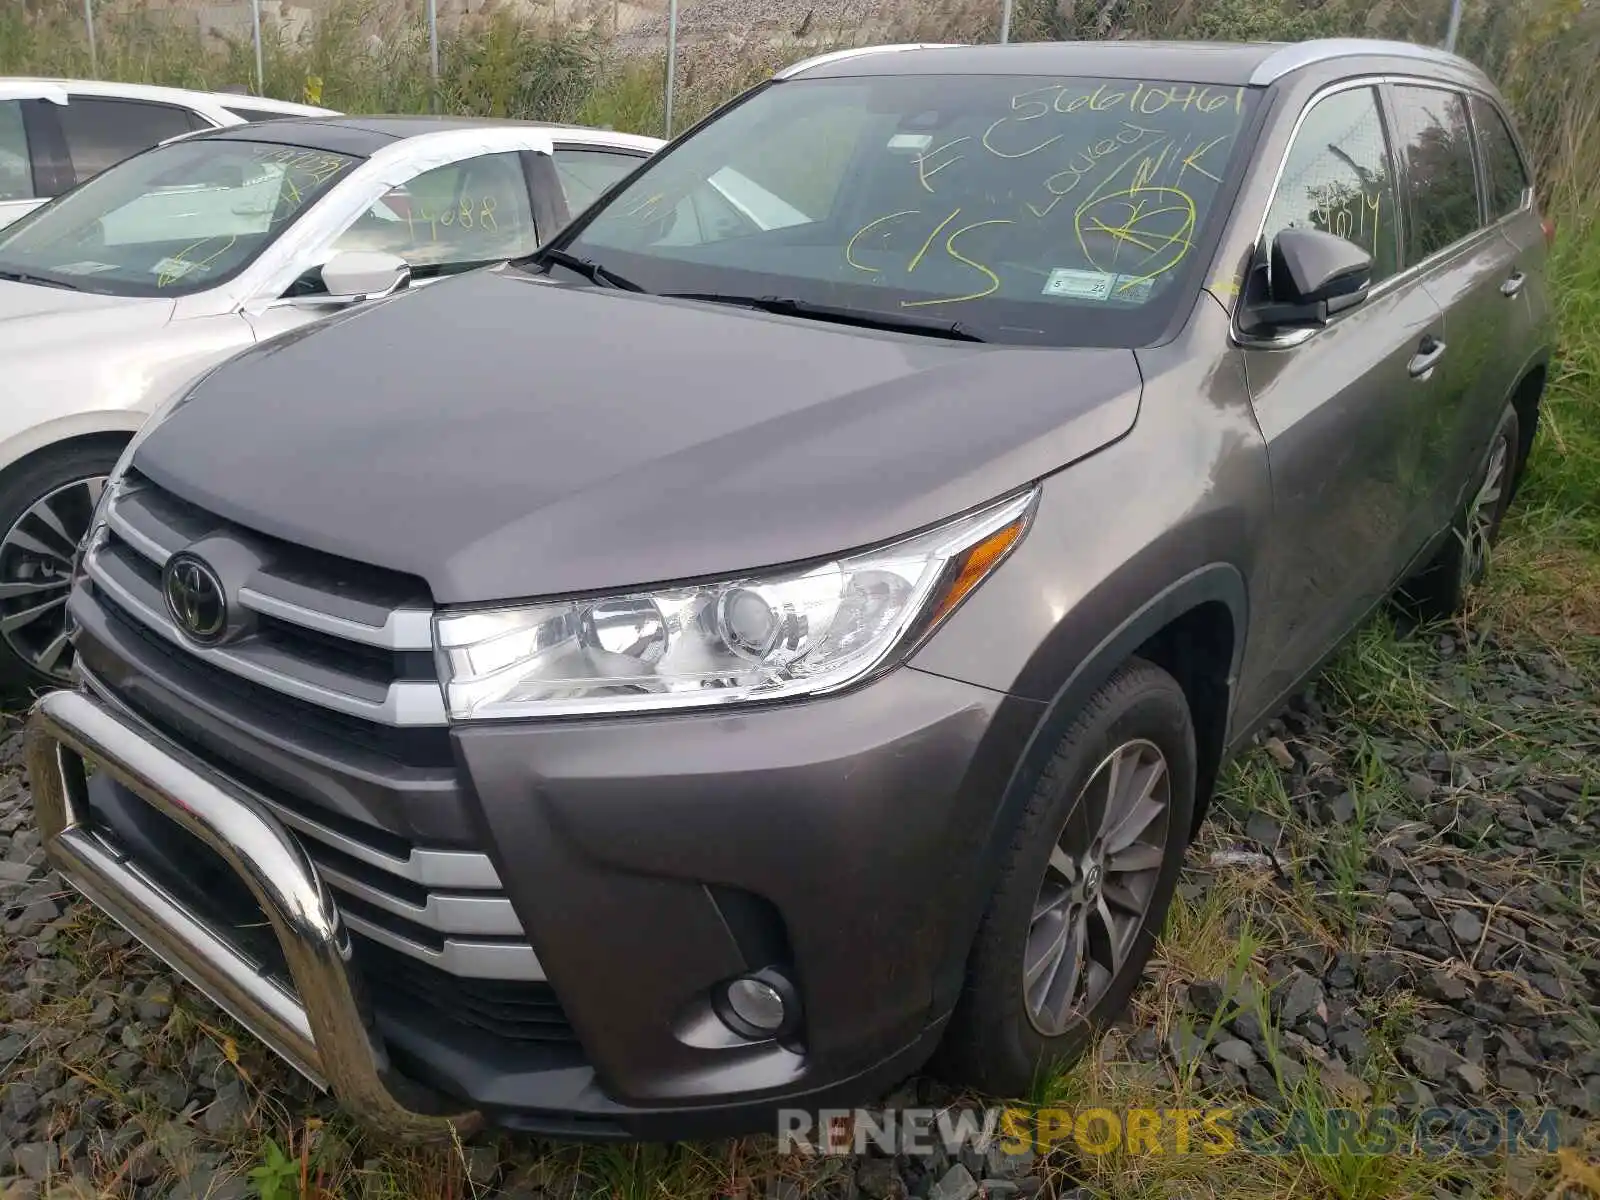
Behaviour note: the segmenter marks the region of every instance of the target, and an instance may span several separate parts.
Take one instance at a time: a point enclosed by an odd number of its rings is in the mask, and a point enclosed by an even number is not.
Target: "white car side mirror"
[[[346,304],[384,297],[409,286],[411,273],[409,265],[396,255],[381,252],[361,251],[345,251],[334,255],[320,270],[320,276],[328,294],[304,298],[311,302]]]

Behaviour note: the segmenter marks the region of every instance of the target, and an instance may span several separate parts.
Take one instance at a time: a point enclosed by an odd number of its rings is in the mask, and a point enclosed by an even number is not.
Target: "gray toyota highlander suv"
[[[867,1102],[928,1061],[961,1084],[1016,1095],[1040,1066],[1072,1057],[1138,981],[1220,764],[1396,589],[1425,615],[1449,614],[1479,574],[1532,442],[1551,344],[1545,243],[1526,160],[1495,88],[1467,62],[1412,45],[1342,40],[1291,45],[1087,44],[880,48],[813,59],[740,97],[623,179],[532,258],[396,295],[244,353],[168,403],[126,452],[95,513],[71,601],[82,687],[46,694],[32,714],[30,768],[48,853],[62,875],[372,1126],[416,1136],[488,1123],[567,1136],[672,1138],[770,1125],[775,1107]]]

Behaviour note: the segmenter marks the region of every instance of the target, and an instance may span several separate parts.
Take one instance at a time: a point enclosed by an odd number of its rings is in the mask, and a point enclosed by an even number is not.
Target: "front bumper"
[[[552,1065],[489,1045],[445,1044],[429,1031],[443,1013],[414,1012],[403,1020],[366,994],[361,962],[316,865],[266,804],[110,697],[56,691],[39,701],[30,724],[29,762],[48,855],[64,877],[306,1076],[329,1087],[366,1126],[407,1140],[469,1131],[483,1123],[567,1136],[662,1140],[771,1129],[776,1108],[865,1103],[917,1068],[934,1049],[954,996],[985,877],[976,855],[1005,782],[1038,716],[1036,705],[905,668],[863,689],[826,700],[741,713],[607,722],[521,724],[460,730],[453,736],[475,838],[491,855],[581,1046],[582,1059]],[[197,839],[243,882],[270,925],[287,971],[274,975],[219,922],[176,894],[91,817],[84,762]],[[778,960],[798,982],[805,1021],[789,1043],[742,1041],[717,1024],[704,999],[717,980]]]
[[[48,856],[65,879],[315,1084],[328,1086],[373,1129],[410,1140],[474,1129],[478,1115],[418,1112],[397,1098],[385,1052],[375,1036],[358,980],[349,968],[350,948],[331,897],[301,847],[254,799],[176,748],[157,744],[135,725],[82,693],[56,690],[40,699],[29,722],[27,756],[36,815]],[[221,857],[246,885],[271,926],[293,981],[292,994],[220,933],[190,911],[89,825],[86,763],[109,776]]]

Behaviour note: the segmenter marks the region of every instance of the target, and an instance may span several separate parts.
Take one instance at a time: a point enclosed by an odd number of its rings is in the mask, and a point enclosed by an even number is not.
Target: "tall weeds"
[[[450,22],[443,31],[438,91],[429,79],[427,35],[420,0],[334,0],[309,30],[296,38],[269,20],[264,47],[266,92],[356,112],[450,111],[597,124],[654,133],[662,128],[663,66],[660,41],[615,41],[609,27],[610,0],[595,0],[559,21],[522,18],[494,5]],[[1593,230],[1600,199],[1600,5],[1583,0],[1467,0],[1459,47],[1501,83],[1536,160],[1542,198],[1568,229],[1581,234]],[[1013,35],[1021,39],[1165,37],[1288,41],[1317,36],[1368,35],[1437,43],[1445,31],[1450,0],[1015,0]],[[759,31],[687,41],[680,50],[675,126],[680,129],[786,61],[832,47],[868,41],[933,40],[978,41],[996,37],[1000,0],[861,0],[860,14],[813,22],[809,16],[793,31]],[[212,88],[253,84],[254,56],[248,41],[200,28],[194,12],[134,4],[130,7],[103,6],[97,24],[101,77]],[[88,75],[91,67],[79,0],[6,0],[0,7],[0,74]]]

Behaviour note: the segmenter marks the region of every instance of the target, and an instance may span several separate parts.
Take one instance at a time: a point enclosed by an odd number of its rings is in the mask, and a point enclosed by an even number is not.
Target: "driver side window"
[[[1265,247],[1285,228],[1312,228],[1340,236],[1364,248],[1373,258],[1371,278],[1373,285],[1397,272],[1399,259],[1396,191],[1389,152],[1376,91],[1368,86],[1326,95],[1307,112],[1296,135],[1270,206],[1264,231]]]
[[[424,277],[524,256],[536,249],[537,239],[526,178],[517,152],[506,152],[467,159],[429,170],[390,190],[356,220],[334,243],[330,252],[373,251],[391,253],[407,261],[415,275]]]

